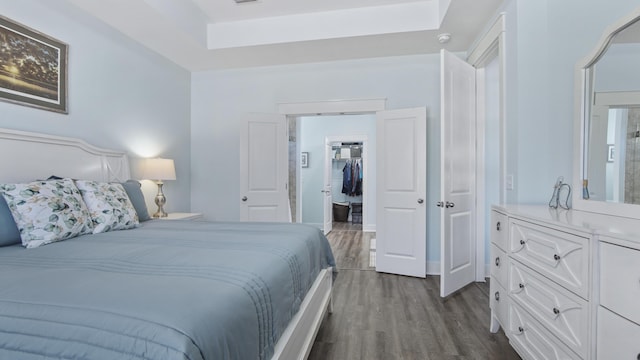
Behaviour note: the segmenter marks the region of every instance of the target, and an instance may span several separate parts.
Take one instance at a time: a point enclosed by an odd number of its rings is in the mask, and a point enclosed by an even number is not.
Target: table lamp
[[[174,160],[170,159],[156,158],[146,160],[143,179],[154,180],[158,186],[158,192],[155,198],[155,203],[158,207],[157,211],[153,214],[153,218],[167,217],[168,215],[163,208],[166,203],[166,198],[163,192],[163,180],[176,180],[176,175],[175,171]]]

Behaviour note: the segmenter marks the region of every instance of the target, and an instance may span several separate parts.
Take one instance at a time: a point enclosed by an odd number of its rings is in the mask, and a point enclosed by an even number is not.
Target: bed
[[[172,221],[153,220],[139,223],[135,228],[80,236],[26,250],[19,244],[0,247],[0,359],[70,358],[77,359],[302,359],[307,357],[318,329],[327,311],[331,311],[331,289],[335,265],[327,240],[318,229],[299,224]],[[4,129],[0,129],[0,183],[26,182],[58,174],[73,178],[118,183],[129,178],[129,163],[125,154],[96,148],[79,140]]]

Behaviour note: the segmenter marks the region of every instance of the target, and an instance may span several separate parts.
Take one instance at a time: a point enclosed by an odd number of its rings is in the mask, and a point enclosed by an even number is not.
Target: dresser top
[[[546,205],[531,205],[508,204],[504,205],[492,205],[494,210],[517,217],[525,217],[554,226],[560,226],[569,228],[574,231],[582,232],[586,235],[594,235],[598,236],[600,240],[610,242],[640,250],[640,220],[576,210],[554,209],[550,208]]]

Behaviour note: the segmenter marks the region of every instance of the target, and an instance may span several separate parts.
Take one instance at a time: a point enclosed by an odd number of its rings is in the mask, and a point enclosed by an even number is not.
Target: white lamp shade
[[[147,159],[145,165],[143,178],[150,180],[176,180],[176,175],[175,171],[174,160],[170,159],[156,158]]]

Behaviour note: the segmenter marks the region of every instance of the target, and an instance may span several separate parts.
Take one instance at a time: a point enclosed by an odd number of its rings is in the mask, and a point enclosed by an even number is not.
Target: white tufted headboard
[[[30,182],[39,179],[45,179],[52,175],[81,179],[103,181],[127,181],[130,177],[130,169],[128,157],[125,153],[96,147],[88,144],[82,140],[73,138],[63,137],[31,132],[20,131],[0,128],[0,183]]]

